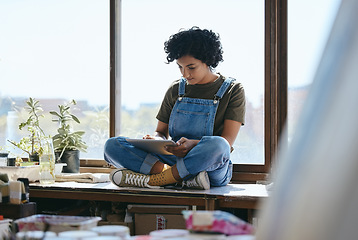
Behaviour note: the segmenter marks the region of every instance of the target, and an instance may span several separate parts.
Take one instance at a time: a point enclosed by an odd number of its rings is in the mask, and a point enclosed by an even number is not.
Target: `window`
[[[0,72],[1,86],[0,95],[1,101],[0,124],[2,145],[6,144],[5,139],[21,137],[15,130],[18,124],[20,115],[15,114],[30,95],[40,100],[46,113],[65,100],[76,99],[82,124],[78,128],[85,127],[87,141],[90,150],[81,157],[103,159],[103,144],[108,137],[120,134],[135,137],[154,131],[156,123],[155,115],[165,91],[171,82],[180,76],[175,64],[165,65],[164,42],[172,34],[182,28],[188,28],[194,25],[211,29],[221,34],[225,61],[218,66],[217,71],[225,75],[234,77],[244,85],[248,101],[246,124],[240,131],[233,160],[236,164],[237,171],[260,172],[267,172],[285,119],[286,67],[285,60],[286,42],[285,35],[286,13],[285,0],[243,0],[205,1],[200,6],[200,1],[181,2],[157,0],[149,1],[138,0],[108,1],[97,0],[85,1],[47,1],[41,0],[1,2],[0,14],[1,26],[0,47],[1,53]],[[156,80],[156,94],[151,93],[135,101],[130,98],[138,93],[142,89],[151,89]],[[56,127],[51,123],[50,116],[44,118],[51,135]],[[141,80],[141,89],[134,90],[129,84]],[[143,123],[141,119],[152,119]],[[144,50],[139,47],[145,43]]]
[[[156,127],[157,121],[155,117],[165,93],[172,81],[180,78],[180,72],[175,63],[165,64],[164,42],[173,34],[183,28],[187,29],[193,26],[210,29],[220,34],[224,52],[224,61],[220,63],[216,70],[226,76],[234,77],[244,85],[247,102],[246,124],[241,128],[234,146],[235,150],[232,154],[232,162],[239,164],[264,164],[264,70],[265,12],[265,0],[240,1],[224,0],[171,1],[165,0],[121,0],[121,11],[121,125],[119,134],[130,137],[141,137],[146,134],[152,134]]]
[[[143,70],[139,68],[134,72],[129,72],[124,62],[129,62],[138,66],[157,64],[161,64],[165,59],[162,45],[169,36],[183,27],[188,28],[194,25],[198,25],[203,28],[209,28],[221,34],[224,50],[233,46],[232,51],[225,55],[226,62],[234,62],[242,63],[240,53],[247,54],[243,57],[249,64],[245,68],[239,64],[226,68],[223,63],[217,70],[226,75],[233,76],[243,82],[248,95],[250,95],[249,80],[242,76],[247,68],[252,74],[251,80],[256,83],[256,94],[250,101],[256,103],[257,111],[252,110],[255,120],[257,138],[253,144],[257,148],[252,151],[247,151],[249,155],[242,155],[235,158],[233,181],[255,181],[266,177],[266,173],[270,170],[271,160],[278,146],[278,140],[286,121],[287,105],[287,0],[228,1],[207,1],[201,6],[196,5],[197,1],[184,4],[176,5],[175,1],[150,1],[151,5],[147,5],[146,1],[135,0],[136,5],[132,7],[132,11],[126,10],[130,1],[126,0],[119,2],[112,0],[111,5],[111,105],[110,115],[111,123],[111,136],[119,134],[138,137],[145,133],[154,131],[155,122],[145,122],[145,127],[136,120],[140,118],[150,119],[154,117],[161,100],[145,97],[140,111],[133,111],[139,104],[134,104],[129,100],[125,100],[126,96],[136,93],[127,84],[131,81],[145,80],[142,89],[152,88],[154,77],[157,82],[159,78],[165,79],[165,84],[157,85],[156,94],[161,97],[171,81],[177,79],[179,75],[174,65],[164,66],[160,65],[161,69],[168,68],[168,74],[163,70],[153,68],[148,71],[145,79],[134,78]],[[246,126],[240,130],[238,143],[240,148],[247,146],[252,147],[246,137],[252,129],[246,121]],[[146,51],[151,51],[150,58],[138,57],[141,49],[138,41],[142,44],[147,44]],[[204,17],[203,12],[208,14],[220,23],[205,19],[210,22],[201,22],[196,16]],[[136,29],[126,29],[125,21],[140,22]],[[149,40],[140,42],[140,39],[148,39],[154,36],[147,32],[153,32],[161,39],[151,44]],[[156,19],[156,14],[164,17],[154,25],[146,25],[146,23]],[[126,41],[136,42],[138,48],[127,49]],[[180,21],[184,23],[186,18],[194,20],[185,26]],[[230,26],[229,31],[224,30],[223,24]],[[240,48],[243,43],[248,44],[244,50]],[[244,15],[248,18],[242,19],[235,15]],[[130,38],[126,39],[125,31],[130,34]],[[131,55],[137,56],[136,61],[131,59]],[[244,152],[246,149],[239,149],[237,153]],[[235,32],[240,33],[239,37],[234,37]],[[254,28],[255,32],[250,32],[249,28]],[[246,11],[252,11],[247,17]],[[135,127],[135,125],[141,125],[140,129]],[[115,95],[120,91],[123,95]],[[169,12],[167,16],[162,12]],[[159,8],[158,3],[163,3]],[[187,7],[180,9],[182,5]],[[147,95],[153,95],[152,91]],[[245,43],[246,39],[251,41]],[[176,14],[177,9],[181,10]]]
[[[313,2],[308,0],[303,1],[289,1],[288,8],[288,39],[288,91],[288,139],[291,140],[298,125],[299,114],[304,106],[305,99],[308,93],[326,43],[331,28],[340,4],[341,0],[332,0],[326,1],[322,0]],[[302,12],[305,12],[305,17],[302,19]]]
[[[22,109],[26,100],[30,97],[39,100],[44,110],[44,118],[39,120],[46,134],[55,135],[57,127],[51,120],[50,111],[57,110],[57,105],[74,99],[78,102],[74,113],[79,117],[81,124],[72,127],[85,131],[84,140],[88,146],[88,153],[81,153],[81,158],[98,158],[103,159],[103,144],[109,136],[109,51],[109,1],[97,0],[59,0],[55,1],[37,0],[18,0],[14,1],[0,1],[0,77],[1,81],[0,94],[0,146],[9,145],[6,139],[17,141],[27,133],[23,131],[18,131],[18,125],[27,117]],[[11,148],[11,152],[22,155],[22,151]]]

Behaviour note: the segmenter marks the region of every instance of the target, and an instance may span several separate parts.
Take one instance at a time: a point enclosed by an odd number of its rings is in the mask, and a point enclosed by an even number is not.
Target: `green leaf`
[[[58,113],[54,111],[50,111],[49,113],[55,116],[60,117],[61,117]]]
[[[75,115],[71,114],[72,119],[78,123],[80,124],[80,121]]]

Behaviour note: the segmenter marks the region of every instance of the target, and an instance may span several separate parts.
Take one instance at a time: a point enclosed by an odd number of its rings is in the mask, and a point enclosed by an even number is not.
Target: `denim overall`
[[[178,141],[182,137],[200,140],[198,144],[183,158],[178,157],[171,155],[164,155],[149,153],[135,147],[126,141],[124,137],[117,137],[108,139],[105,146],[104,158],[109,163],[117,167],[124,167],[134,171],[149,174],[152,167],[158,160],[171,166],[176,164],[179,174],[182,179],[189,179],[204,170],[208,172],[210,182],[212,186],[224,186],[231,180],[232,174],[232,164],[230,160],[230,145],[225,139],[219,136],[213,136],[214,123],[219,101],[227,90],[233,79],[227,78],[223,83],[213,99],[203,99],[189,98],[184,96],[185,92],[186,78],[181,78],[178,91],[179,96],[173,108],[169,121],[169,134],[174,141]]]

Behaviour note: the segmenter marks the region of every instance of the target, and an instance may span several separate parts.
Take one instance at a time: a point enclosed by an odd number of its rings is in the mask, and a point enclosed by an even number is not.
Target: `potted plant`
[[[71,105],[76,105],[75,99],[64,105],[58,105],[58,111],[49,111],[56,118],[51,121],[58,122],[59,126],[57,130],[57,134],[53,136],[53,143],[56,156],[56,161],[59,162],[65,163],[68,165],[64,168],[64,172],[70,172],[75,173],[79,172],[80,158],[79,160],[80,151],[86,152],[87,147],[86,143],[81,139],[85,133],[84,131],[73,131],[71,124],[74,122],[80,124],[79,119],[75,115],[70,112],[71,108]]]
[[[25,122],[20,123],[19,130],[23,130],[25,127],[30,134],[28,136],[21,138],[18,143],[11,140],[7,140],[12,144],[28,154],[30,162],[39,162],[39,156],[42,150],[41,145],[41,141],[45,136],[44,130],[40,127],[40,123],[39,119],[44,116],[42,115],[43,110],[38,100],[36,100],[30,97],[26,102],[25,108],[28,112],[29,116]]]

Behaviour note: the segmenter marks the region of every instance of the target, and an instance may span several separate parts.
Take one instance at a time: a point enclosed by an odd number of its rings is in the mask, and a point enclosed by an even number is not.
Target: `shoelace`
[[[144,175],[134,174],[130,173],[126,173],[125,178],[125,184],[134,185],[134,186],[143,187],[147,187],[149,179],[149,177]]]
[[[129,185],[141,187],[154,188],[161,188],[158,186],[154,186],[148,185],[149,177],[149,176],[144,175],[140,174],[126,173],[125,178],[125,184],[129,184]]]
[[[195,177],[194,179],[185,181],[185,182],[182,183],[188,187],[199,187],[199,185],[196,180]]]

